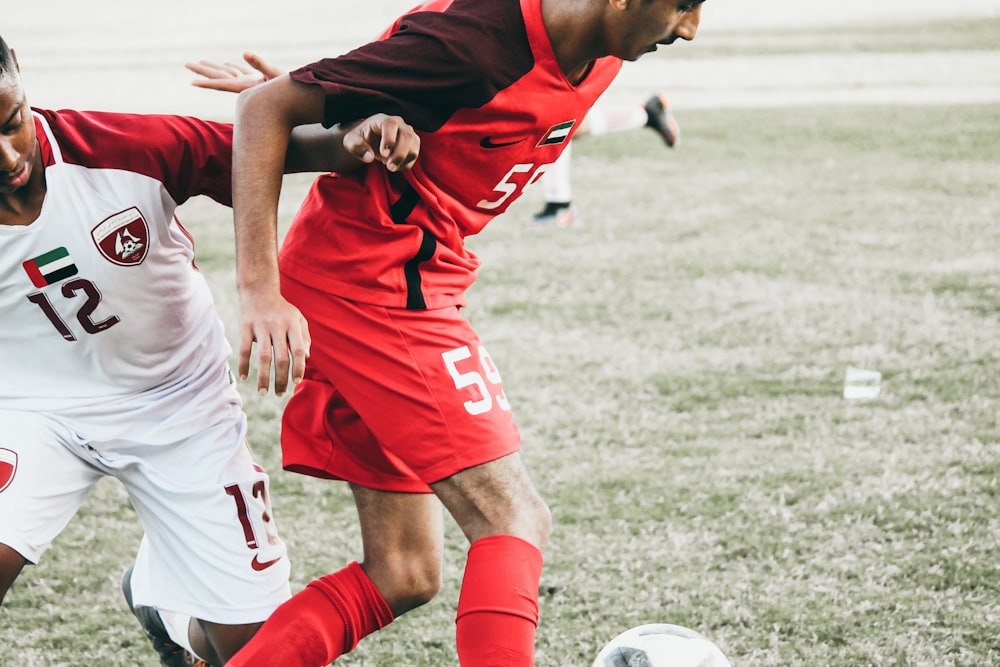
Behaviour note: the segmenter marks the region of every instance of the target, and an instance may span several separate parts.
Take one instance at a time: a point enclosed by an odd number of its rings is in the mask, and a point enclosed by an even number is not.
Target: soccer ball
[[[670,624],[646,624],[629,629],[613,639],[602,649],[591,667],[732,667],[729,661],[717,646],[701,634],[687,628]]]

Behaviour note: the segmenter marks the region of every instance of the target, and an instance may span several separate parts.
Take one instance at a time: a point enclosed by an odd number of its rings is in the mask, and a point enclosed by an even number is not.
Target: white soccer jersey
[[[163,416],[184,412],[183,422],[166,439],[187,436],[187,430],[219,407],[186,405],[198,386],[208,386],[226,372],[230,349],[214,309],[210,290],[194,263],[193,241],[174,216],[175,208],[193,195],[204,194],[225,204],[230,204],[232,131],[229,125],[179,117],[44,110],[35,109],[35,123],[44,163],[47,191],[40,216],[28,226],[0,226],[0,408],[43,412],[93,427],[94,432],[82,431],[83,437],[113,437],[114,427],[127,427],[132,438],[140,437],[144,422],[153,427]]]

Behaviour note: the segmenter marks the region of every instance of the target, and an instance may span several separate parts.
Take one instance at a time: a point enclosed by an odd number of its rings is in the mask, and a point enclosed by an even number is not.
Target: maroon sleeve
[[[519,0],[456,0],[452,2],[429,3],[425,9],[406,15],[398,21],[396,30],[383,39],[368,44],[337,58],[328,58],[291,72],[292,78],[298,82],[321,85],[327,96],[324,121],[327,126],[368,116],[378,112],[400,115],[420,131],[433,131],[441,127],[459,108],[478,108],[530,70],[534,64]]]
[[[179,205],[194,195],[205,195],[224,205],[231,206],[232,125],[181,116],[128,114],[63,110],[57,112],[35,109],[49,123],[65,162],[90,167],[128,170],[159,180]]]

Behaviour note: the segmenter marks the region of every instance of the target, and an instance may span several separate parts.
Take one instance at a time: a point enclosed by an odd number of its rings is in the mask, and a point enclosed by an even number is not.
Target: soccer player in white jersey
[[[246,419],[228,367],[230,350],[205,280],[194,265],[193,240],[173,215],[177,206],[199,193],[230,205],[232,126],[187,117],[42,110],[29,107],[14,53],[0,37],[0,376],[0,602],[26,563],[37,562],[101,476],[113,476],[124,484],[145,530],[134,564],[121,582],[126,598],[156,647],[163,665],[223,664],[289,594],[287,553],[271,517],[267,473],[255,464],[245,440]],[[342,171],[378,159],[391,171],[407,169],[416,155],[420,140],[400,118],[376,114],[347,132],[308,128],[289,153],[288,171]],[[276,359],[286,370],[291,359]]]

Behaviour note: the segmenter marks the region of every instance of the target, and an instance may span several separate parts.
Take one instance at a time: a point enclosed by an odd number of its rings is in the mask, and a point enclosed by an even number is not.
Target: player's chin
[[[655,45],[643,48],[642,50],[616,54],[615,55],[625,61],[634,62],[643,56],[656,50]]]

